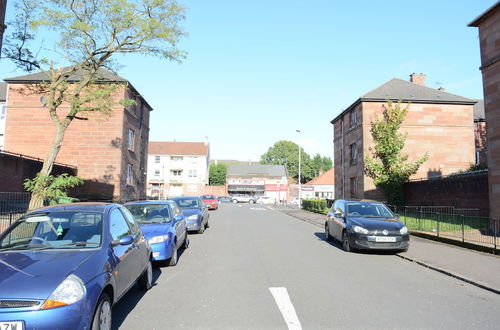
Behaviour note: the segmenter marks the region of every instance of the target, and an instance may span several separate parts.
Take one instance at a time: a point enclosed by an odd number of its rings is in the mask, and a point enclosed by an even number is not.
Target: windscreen
[[[134,217],[135,220],[140,223],[163,223],[170,222],[171,220],[170,212],[168,206],[165,204],[135,204],[131,205],[124,205],[130,212]]]
[[[384,205],[380,203],[366,202],[346,202],[346,210],[347,216],[354,217],[366,217],[381,218],[385,218],[394,217],[391,211]]]
[[[100,246],[102,238],[103,228],[102,220],[104,214],[96,212],[48,212],[28,215],[22,218],[4,235],[0,241],[0,250],[15,250],[85,248],[91,248]]]
[[[198,202],[198,199],[194,198],[176,198],[174,199],[173,199],[181,209],[195,209],[200,208],[200,206]]]

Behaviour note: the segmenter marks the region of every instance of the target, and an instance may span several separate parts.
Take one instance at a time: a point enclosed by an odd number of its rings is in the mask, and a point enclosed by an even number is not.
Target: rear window
[[[201,199],[208,200],[212,200],[217,198],[213,195],[205,195],[201,197],[203,198]]]

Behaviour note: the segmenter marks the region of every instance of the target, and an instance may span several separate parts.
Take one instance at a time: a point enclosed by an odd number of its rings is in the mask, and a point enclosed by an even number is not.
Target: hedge
[[[327,214],[327,201],[325,200],[307,199],[303,199],[302,202],[302,208],[305,210],[323,214]]]

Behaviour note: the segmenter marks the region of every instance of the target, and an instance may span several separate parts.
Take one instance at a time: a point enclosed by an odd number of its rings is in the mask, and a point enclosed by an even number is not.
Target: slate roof
[[[252,176],[257,177],[280,177],[287,176],[286,169],[284,165],[275,165],[253,164],[230,164],[227,171],[227,176],[248,177]]]
[[[149,142],[148,147],[148,155],[173,155],[177,156],[190,155],[208,155],[209,151],[209,146],[202,142]]]
[[[485,121],[485,113],[484,100],[480,99],[476,99],[477,103],[473,106],[474,120],[475,121]]]
[[[478,27],[481,21],[491,15],[496,9],[500,7],[500,1],[497,1],[496,3],[489,8],[484,12],[477,17],[470,23],[467,25],[470,27]]]
[[[148,103],[129,81],[122,77],[106,69],[101,68],[97,70],[96,78],[97,83],[109,83],[128,84],[128,87],[138,96],[142,99],[147,107],[151,110],[153,109]],[[11,84],[15,84],[49,82],[50,78],[49,71],[42,71],[35,73],[16,77],[8,78],[4,79],[4,81]],[[83,70],[78,70],[70,76],[67,80],[68,83],[73,83],[81,81],[83,74]],[[63,68],[64,71],[67,67]]]
[[[362,102],[384,102],[387,100],[397,101],[401,99],[403,102],[445,104],[456,104],[473,105],[478,101],[435,89],[420,85],[400,79],[394,78],[384,84],[369,92],[363,95],[349,107],[331,121],[332,124],[357,105]]]
[[[49,71],[42,71],[40,72],[26,75],[3,79],[9,83],[21,83],[46,82],[50,81]],[[99,83],[124,83],[128,82],[127,80],[110,71],[101,68],[97,72],[96,76]],[[69,77],[67,81],[71,83],[77,82],[82,80],[83,74],[83,70],[78,70],[73,74]]]
[[[6,101],[7,91],[7,83],[4,83],[0,82],[0,102],[4,102]]]
[[[308,185],[334,185],[334,170],[333,168],[329,170],[318,176],[305,184]]]

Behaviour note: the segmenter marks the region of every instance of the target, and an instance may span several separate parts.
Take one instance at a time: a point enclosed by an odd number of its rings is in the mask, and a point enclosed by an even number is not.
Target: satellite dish
[[[41,96],[39,100],[42,105],[45,106],[46,106],[48,101],[47,100],[45,96]]]

